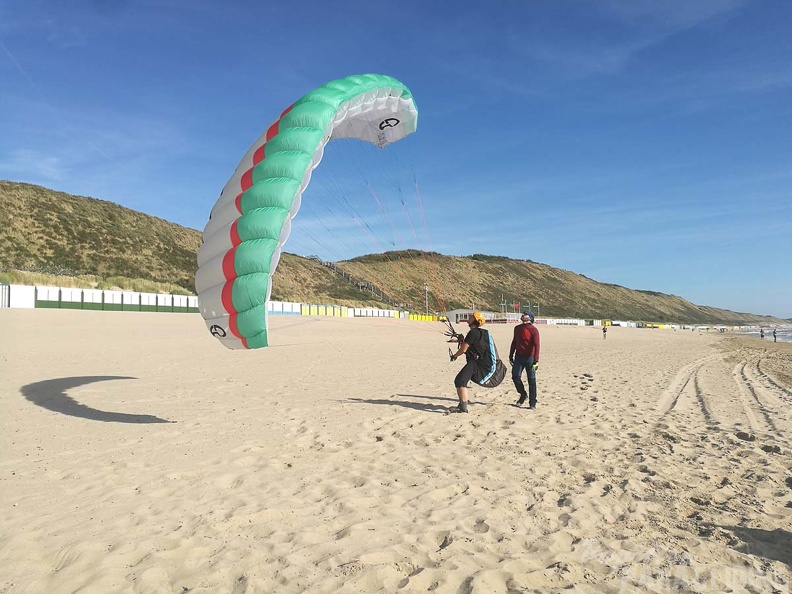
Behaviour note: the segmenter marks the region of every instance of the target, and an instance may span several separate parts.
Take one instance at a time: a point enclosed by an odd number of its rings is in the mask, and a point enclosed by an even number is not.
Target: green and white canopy
[[[326,143],[336,138],[356,138],[383,147],[416,131],[418,113],[410,90],[396,79],[384,75],[366,74],[332,81],[310,92],[288,107],[250,148],[223,189],[203,233],[203,244],[199,251],[196,285],[200,310],[210,332],[230,349],[250,349],[268,346],[267,303],[270,297],[272,276],[279,261],[282,246],[290,234],[291,220],[299,210],[303,193],[308,186],[313,170],[321,161]]]

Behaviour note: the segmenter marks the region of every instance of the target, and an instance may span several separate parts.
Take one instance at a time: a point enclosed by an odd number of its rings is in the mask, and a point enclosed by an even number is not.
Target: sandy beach
[[[493,390],[472,389],[470,415],[444,413],[456,401],[452,380],[462,363],[449,363],[441,325],[400,320],[293,317],[271,317],[272,347],[250,352],[227,351],[208,334],[199,315],[0,309],[5,338],[0,345],[0,500],[4,516],[0,531],[0,593],[260,593],[411,592],[511,594],[529,592],[789,592],[792,588],[792,345],[688,331],[611,328],[605,341],[599,328],[540,327],[539,407],[533,411],[513,406],[517,395],[509,379]],[[490,326],[503,359],[507,358],[511,326]]]

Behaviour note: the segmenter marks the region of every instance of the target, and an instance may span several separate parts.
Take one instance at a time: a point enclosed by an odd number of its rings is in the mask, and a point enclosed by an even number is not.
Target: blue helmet
[[[529,310],[527,310],[523,312],[523,316],[527,316],[532,324],[533,323],[534,323],[535,318],[533,313]]]

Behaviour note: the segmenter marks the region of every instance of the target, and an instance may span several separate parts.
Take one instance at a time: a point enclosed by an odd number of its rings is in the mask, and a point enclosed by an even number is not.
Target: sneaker
[[[517,406],[521,406],[525,401],[527,397],[527,394],[524,393],[520,395],[520,397],[516,403]]]
[[[531,409],[536,409],[536,403],[532,403],[534,404],[530,404],[528,408]]]
[[[468,409],[467,404],[461,404],[461,403],[456,406],[449,409],[449,413],[468,413]]]

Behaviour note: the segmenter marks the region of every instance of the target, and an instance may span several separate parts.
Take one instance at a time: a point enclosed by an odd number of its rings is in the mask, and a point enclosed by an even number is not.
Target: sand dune
[[[215,342],[195,315],[0,309],[6,339],[0,344],[0,411],[2,415],[0,565],[0,593],[133,592],[137,593],[382,592],[495,593],[540,592],[789,592],[792,578],[792,390],[774,370],[792,362],[792,344],[761,344],[706,333],[612,328],[606,341],[595,328],[543,327],[538,410],[517,409],[510,380],[493,390],[472,389],[470,415],[445,415],[455,400],[452,380],[461,363],[449,363],[440,325],[386,319],[272,318],[273,348],[231,353]],[[502,356],[507,354],[511,327],[491,327]]]

